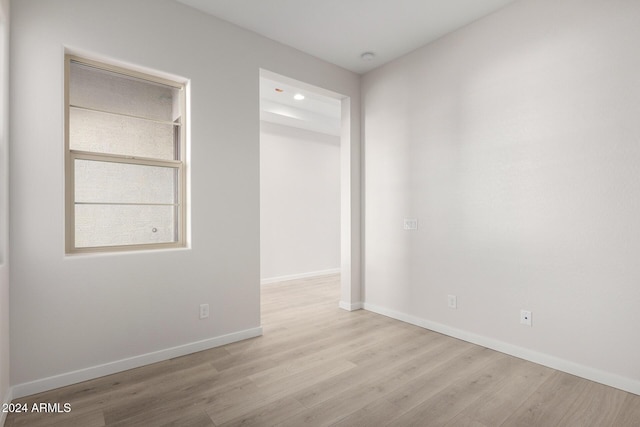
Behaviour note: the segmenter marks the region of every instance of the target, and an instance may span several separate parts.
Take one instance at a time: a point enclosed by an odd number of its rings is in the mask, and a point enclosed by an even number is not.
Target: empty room
[[[640,119],[640,1],[625,0],[0,0],[0,405],[0,425],[9,426],[518,426],[640,426]]]

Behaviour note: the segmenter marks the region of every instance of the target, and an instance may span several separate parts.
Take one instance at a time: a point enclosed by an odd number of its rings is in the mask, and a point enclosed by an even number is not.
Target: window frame
[[[181,248],[186,247],[187,221],[186,198],[187,192],[186,155],[187,151],[186,124],[187,111],[186,106],[186,82],[182,82],[171,80],[151,74],[86,58],[72,54],[66,52],[64,60],[64,110],[65,172],[65,251],[66,255],[84,253],[100,253]],[[179,139],[176,154],[177,160],[169,160],[143,157],[76,150],[70,149],[70,112],[72,107],[70,103],[70,71],[72,62],[138,79],[179,89],[179,103],[180,113],[179,120],[173,123],[178,130]],[[161,243],[148,243],[125,245],[116,245],[88,247],[76,247],[75,242],[76,229],[75,224],[75,160],[84,160],[145,166],[169,167],[177,170],[176,197],[175,205],[177,217],[175,223],[177,236],[176,241]],[[114,114],[127,117],[129,115],[103,111],[108,114]]]

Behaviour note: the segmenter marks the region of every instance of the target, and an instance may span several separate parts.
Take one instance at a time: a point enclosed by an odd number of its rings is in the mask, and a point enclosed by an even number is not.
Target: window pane
[[[172,206],[126,205],[75,205],[75,246],[79,248],[109,246],[161,243],[169,243],[177,241],[176,234],[176,208]]]
[[[115,154],[170,160],[178,160],[176,154],[177,150],[175,138],[176,129],[173,125],[92,111],[70,108],[69,134],[70,149],[100,153]]]
[[[66,251],[118,246],[140,249],[152,244],[185,243],[181,231],[184,227],[184,205],[177,202],[185,196],[180,194],[185,174],[183,162],[185,150],[183,136],[185,131],[184,98],[184,86],[180,83],[137,72],[68,55],[64,58],[67,62],[66,91],[67,155],[71,160],[66,170],[67,191],[73,192],[67,198],[66,212],[68,223],[74,226],[72,230],[67,230]]]
[[[75,159],[75,203],[141,203],[172,204],[176,203],[176,193],[178,168],[151,166]]]
[[[72,61],[70,65],[69,84],[69,100],[72,105],[153,119],[173,122],[179,115],[179,90],[169,86],[131,77],[81,64]]]

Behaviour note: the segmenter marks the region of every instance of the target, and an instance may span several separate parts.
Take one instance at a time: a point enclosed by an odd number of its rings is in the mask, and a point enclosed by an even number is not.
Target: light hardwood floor
[[[72,411],[66,414],[10,414],[5,426],[272,426],[469,426],[480,427],[509,426],[640,426],[640,397],[366,311],[346,312],[338,308],[339,286],[337,275],[264,285],[262,295],[263,336],[17,400],[31,406],[34,402],[71,403]]]

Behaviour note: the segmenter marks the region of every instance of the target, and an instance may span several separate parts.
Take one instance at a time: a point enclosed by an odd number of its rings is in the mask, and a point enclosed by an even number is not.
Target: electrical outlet
[[[199,317],[200,319],[204,319],[209,317],[209,304],[201,304],[200,307],[199,313]]]
[[[521,310],[520,315],[520,323],[531,327],[532,325],[532,315],[531,311],[525,310]]]
[[[452,309],[457,309],[457,297],[454,295],[448,295],[448,307]]]

